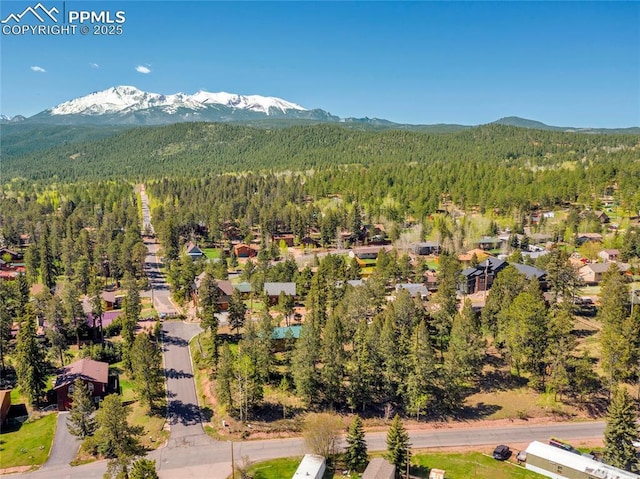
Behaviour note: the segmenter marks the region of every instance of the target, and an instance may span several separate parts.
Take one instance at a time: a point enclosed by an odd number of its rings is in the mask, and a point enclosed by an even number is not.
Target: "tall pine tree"
[[[77,436],[82,439],[92,435],[97,428],[97,423],[94,417],[95,408],[91,398],[89,389],[86,383],[80,379],[76,379],[73,384],[74,389],[71,397],[72,401],[69,417],[67,419],[67,428],[72,435]]]
[[[396,466],[396,476],[399,477],[407,470],[408,461],[410,460],[410,446],[409,437],[407,432],[403,425],[399,415],[396,414],[387,433],[386,443],[387,445],[387,452],[385,456],[390,463]]]
[[[640,470],[637,453],[633,443],[640,440],[640,435],[637,423],[637,412],[633,400],[626,390],[622,388],[618,388],[615,392],[612,400],[607,411],[605,432],[604,433],[604,458],[606,462],[616,467],[632,472],[637,472]]]
[[[367,464],[368,460],[367,448],[362,421],[360,417],[356,415],[348,430],[346,438],[347,447],[345,454],[345,463],[350,470],[363,471]]]

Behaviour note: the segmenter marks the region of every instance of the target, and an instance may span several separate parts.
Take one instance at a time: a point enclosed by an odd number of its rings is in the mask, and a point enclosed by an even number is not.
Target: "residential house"
[[[263,291],[268,298],[270,304],[277,304],[281,293],[295,298],[296,294],[296,282],[265,282]]]
[[[293,247],[294,245],[294,235],[292,234],[277,234],[272,237],[273,241],[279,246],[281,242],[285,242],[283,243],[288,247]]]
[[[603,236],[599,233],[590,233],[586,232],[588,233],[578,233],[576,239],[576,245],[579,245],[578,246],[590,241],[597,242],[602,242]]]
[[[402,290],[406,290],[410,295],[412,297],[419,297],[423,300],[426,300],[428,296],[428,292],[427,288],[424,284],[418,283],[398,283],[395,287],[396,293],[398,293]]]
[[[362,479],[394,479],[396,470],[395,465],[388,462],[385,458],[379,457],[375,457],[370,461],[362,475]]]
[[[93,360],[86,358],[70,364],[62,368],[60,373],[56,378],[53,389],[57,395],[58,411],[65,411],[69,409],[72,401],[71,397],[73,393],[75,379],[79,379],[86,383],[93,401],[97,403],[108,393],[109,377],[108,371],[109,367],[108,363]]]
[[[594,211],[594,214],[598,221],[602,224],[607,224],[611,221],[610,220],[609,216],[603,211]]]
[[[414,254],[422,256],[429,255],[438,255],[441,251],[441,247],[440,243],[431,241],[426,241],[428,242],[423,242],[414,244],[413,248]]]
[[[492,250],[500,247],[501,243],[500,238],[496,237],[483,236],[480,240],[476,243],[478,248],[485,251]]]
[[[493,257],[489,257],[476,266],[472,266],[463,270],[461,274],[462,280],[458,286],[458,290],[463,294],[473,294],[477,292],[489,290],[498,273],[509,264],[505,261]]]
[[[592,285],[596,285],[602,281],[605,275],[614,264],[616,264],[621,273],[628,271],[630,265],[623,263],[616,263],[610,262],[608,263],[590,263],[579,268],[578,273],[579,277],[586,283]]]
[[[239,291],[240,294],[242,298],[246,298],[250,296],[253,290],[251,283],[247,282],[242,282],[234,285],[233,286],[234,289]]]
[[[526,469],[533,471],[544,476],[557,479],[640,479],[639,475],[619,469],[584,455],[566,450],[562,448],[540,442],[534,441],[526,448]]]
[[[233,292],[233,286],[230,280],[216,280],[216,283],[219,290],[219,295],[218,304],[220,311],[227,311]],[[198,306],[198,299],[200,287],[203,279],[207,273],[203,272],[196,277],[192,286],[192,299],[196,307]]]
[[[430,270],[425,273],[424,278],[424,283],[428,291],[433,292],[437,291],[438,285],[438,277],[436,272]]]
[[[8,262],[17,262],[22,260],[23,259],[23,255],[22,254],[8,248],[4,247],[0,249],[0,259],[3,259]]]
[[[303,325],[295,324],[294,325],[283,327],[278,327],[274,328],[271,337],[273,349],[277,352],[281,352],[285,350],[287,345],[287,341],[291,339],[295,340],[299,339]]]
[[[302,460],[294,474],[292,479],[320,479],[323,477],[326,467],[326,461],[324,457],[312,454],[305,454]]]
[[[598,257],[604,262],[618,262],[620,253],[618,249],[604,249],[598,253]]]
[[[490,257],[486,260],[474,267],[473,266],[462,271],[462,280],[459,284],[458,289],[462,294],[472,294],[483,291],[488,291],[498,274],[505,268],[510,265],[517,269],[520,273],[525,275],[528,279],[537,278],[543,291],[547,289],[546,276],[546,272],[534,267],[517,263],[508,263],[498,258]]]
[[[248,245],[244,243],[240,243],[233,246],[233,250],[234,254],[237,258],[251,258],[257,256],[257,251],[256,247]]]
[[[369,246],[367,247],[355,248],[349,252],[349,257],[356,258],[360,260],[376,260],[380,251],[384,247],[380,246]]]
[[[185,253],[193,259],[198,259],[203,257],[204,253],[201,248],[192,242],[191,241],[186,244],[185,249]]]
[[[106,311],[117,310],[122,308],[125,295],[114,291],[103,291],[100,296],[105,305],[104,310]]]
[[[309,236],[304,236],[301,240],[301,245],[306,248],[318,248],[320,245],[319,241]]]
[[[471,264],[474,254],[478,262],[479,261],[482,261],[491,256],[490,254],[485,251],[481,249],[476,248],[464,253],[458,255],[458,260],[464,264]]]
[[[0,390],[0,426],[3,425],[8,415],[11,405],[11,390]]]

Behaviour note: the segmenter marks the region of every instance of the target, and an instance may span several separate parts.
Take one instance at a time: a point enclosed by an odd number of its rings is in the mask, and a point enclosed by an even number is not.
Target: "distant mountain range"
[[[14,117],[0,116],[0,124],[99,126],[129,126],[160,125],[184,122],[232,122],[261,127],[282,127],[308,123],[339,123],[348,128],[381,130],[394,129],[440,133],[452,132],[472,128],[472,126],[452,124],[417,125],[395,123],[387,120],[374,118],[341,118],[321,109],[307,109],[295,103],[278,98],[255,95],[244,95],[222,92],[214,93],[199,91],[192,95],[180,93],[166,95],[146,92],[132,86],[117,86],[65,102],[28,118],[19,115]],[[617,133],[640,134],[640,127],[615,129],[559,127],[517,117],[504,117],[493,123],[519,127],[547,130],[592,133]]]

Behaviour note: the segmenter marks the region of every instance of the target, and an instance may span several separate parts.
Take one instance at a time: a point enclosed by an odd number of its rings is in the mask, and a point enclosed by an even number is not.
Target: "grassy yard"
[[[422,478],[428,478],[429,468],[436,468],[446,470],[446,479],[529,479],[542,478],[543,476],[520,467],[511,462],[501,462],[478,452],[468,453],[433,453],[416,454],[412,459],[412,475]]]
[[[445,470],[447,479],[532,479],[544,477],[516,465],[512,462],[501,462],[478,452],[470,452],[466,453],[421,453],[413,455],[411,473],[412,477],[428,478],[430,468],[437,468]],[[301,459],[300,456],[255,463],[249,467],[249,471],[255,479],[280,479],[293,476]],[[338,469],[333,476],[330,472],[324,475],[324,479],[344,478],[342,471]]]
[[[3,433],[0,436],[0,468],[7,468],[21,466],[34,466],[43,464],[48,458],[53,439],[55,429],[57,414],[51,413],[33,421],[27,422],[21,425],[19,429],[11,428],[3,429]]]
[[[219,249],[215,248],[203,248],[202,250],[205,255],[207,259],[216,259],[220,257],[220,253]]]

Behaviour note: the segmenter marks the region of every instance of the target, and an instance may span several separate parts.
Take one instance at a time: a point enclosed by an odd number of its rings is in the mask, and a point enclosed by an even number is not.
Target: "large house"
[[[63,411],[68,410],[72,402],[71,397],[73,393],[75,380],[79,379],[87,384],[90,395],[96,404],[108,393],[109,377],[108,370],[109,368],[108,363],[93,360],[85,358],[70,364],[62,368],[60,373],[57,377],[53,389],[57,395],[58,410]]]
[[[591,285],[595,285],[599,283],[604,279],[604,275],[608,272],[614,263],[622,274],[629,269],[629,264],[609,262],[606,263],[590,263],[583,266],[578,270],[579,277],[586,283]]]
[[[488,257],[487,259],[476,266],[473,266],[463,270],[461,274],[462,278],[458,286],[458,290],[463,294],[472,294],[483,291],[488,291],[499,273],[510,264],[505,261],[499,259],[494,257]],[[543,291],[546,290],[546,272],[537,268],[530,266],[516,263],[512,263],[511,265],[524,275],[529,279],[536,278],[540,282],[540,286]]]
[[[618,262],[620,253],[618,249],[604,249],[598,253],[598,257],[604,262]]]
[[[380,457],[376,457],[370,461],[362,475],[362,479],[391,479],[395,478],[396,469],[394,465],[390,463],[384,458]]]

